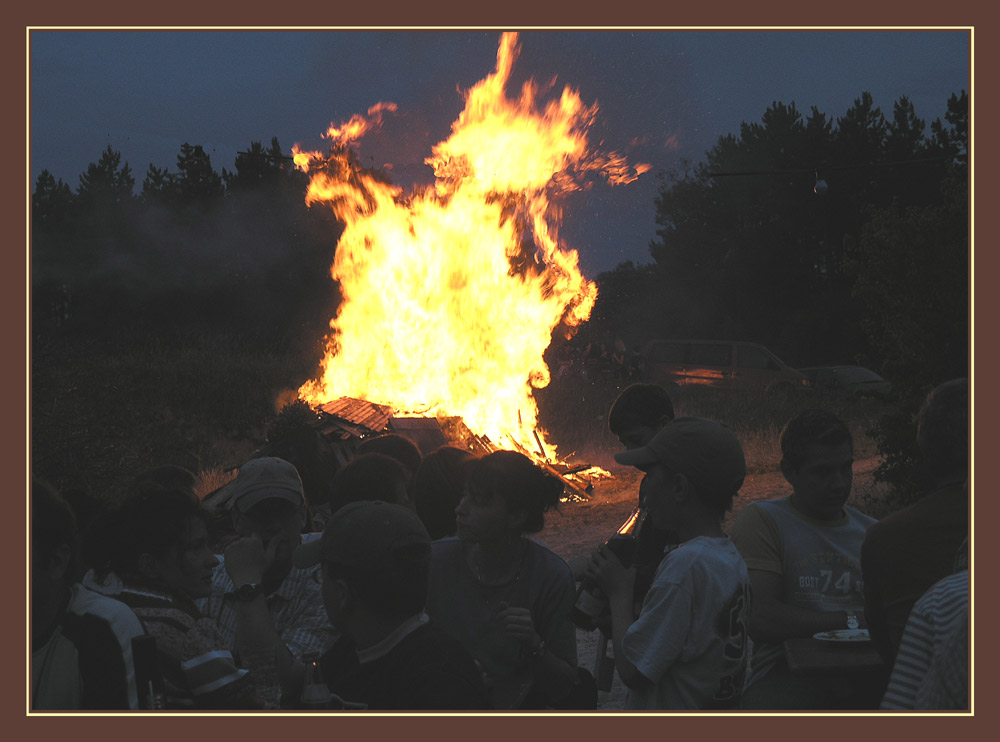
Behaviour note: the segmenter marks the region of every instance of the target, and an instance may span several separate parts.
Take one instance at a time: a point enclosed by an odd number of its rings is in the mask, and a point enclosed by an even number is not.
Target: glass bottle
[[[144,634],[132,638],[132,645],[133,663],[139,704],[139,708],[143,710],[163,710],[167,708],[165,686],[162,672],[158,660],[155,636]]]
[[[305,664],[305,671],[300,699],[300,705],[301,709],[318,710],[324,710],[330,708],[333,695],[323,680],[319,666],[319,652],[312,651],[303,654],[303,660]]]
[[[645,505],[639,504],[606,542],[605,546],[614,553],[626,568],[631,566],[638,544],[638,535],[646,516]],[[608,600],[602,591],[588,579],[583,579],[577,593],[577,599],[572,612],[574,622],[579,628],[590,631],[596,628],[595,619],[607,611]]]

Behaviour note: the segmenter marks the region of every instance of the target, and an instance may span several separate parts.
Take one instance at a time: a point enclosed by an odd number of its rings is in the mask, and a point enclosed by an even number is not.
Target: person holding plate
[[[736,518],[731,537],[747,563],[753,590],[750,631],[754,644],[751,675],[741,703],[744,708],[789,709],[818,709],[876,707],[882,691],[835,676],[824,678],[792,676],[782,646],[786,639],[812,636],[822,631],[863,629],[864,603],[860,553],[866,530],[876,520],[846,504],[851,492],[854,454],[851,432],[841,420],[826,410],[811,409],[801,412],[786,425],[780,437],[782,471],[793,492],[784,498],[750,504]]]

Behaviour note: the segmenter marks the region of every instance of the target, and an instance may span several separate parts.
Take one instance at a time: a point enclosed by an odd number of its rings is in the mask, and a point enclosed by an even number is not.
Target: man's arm
[[[631,689],[637,689],[649,685],[652,681],[641,673],[626,657],[623,650],[623,641],[626,633],[635,620],[634,611],[634,593],[635,567],[626,569],[612,552],[603,545],[595,550],[586,571],[586,576],[599,586],[608,597],[611,616],[611,636],[616,669],[624,684]]]
[[[847,614],[842,611],[822,612],[786,603],[782,570],[784,565],[777,525],[759,504],[751,504],[740,513],[733,526],[732,539],[746,562],[753,592],[749,627],[751,638],[758,642],[780,643],[788,638],[807,637],[822,631],[847,628]],[[859,625],[863,625],[863,615],[858,612]]]
[[[273,653],[283,698],[299,698],[304,674],[304,666],[293,656],[272,624],[263,592],[259,592],[251,601],[236,600],[237,624],[237,646],[241,656],[247,660],[256,656]],[[260,584],[268,559],[273,559],[273,553],[267,554],[259,538],[254,536],[238,539],[226,548],[224,561],[226,568],[235,587],[245,584]]]
[[[623,641],[626,633],[634,622],[632,587],[634,579],[634,569],[631,569],[633,580],[628,580],[629,590],[616,590],[613,597],[609,595],[609,600],[611,612],[612,643],[616,668],[623,683],[630,689],[637,689],[650,685],[651,681],[628,660],[623,650]]]
[[[321,586],[321,573],[317,565],[313,574],[289,575],[288,580],[294,579],[295,596],[282,611],[284,627],[279,631],[282,641],[294,657],[299,659],[313,652],[324,653],[341,635],[331,624],[322,599]],[[287,595],[284,585],[280,591]]]
[[[817,611],[784,602],[782,574],[756,569],[749,569],[749,574],[753,593],[753,598],[749,629],[752,640],[760,642],[779,643],[789,638],[808,637],[818,632],[847,628],[847,614],[843,611]],[[859,624],[863,617],[858,614]]]

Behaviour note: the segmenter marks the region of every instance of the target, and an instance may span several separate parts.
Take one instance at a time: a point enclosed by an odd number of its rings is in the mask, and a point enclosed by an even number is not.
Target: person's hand
[[[619,559],[606,545],[602,544],[593,553],[585,571],[585,576],[601,589],[609,598],[613,598],[625,590],[630,596],[634,590],[635,568],[631,567],[626,569]]]
[[[583,578],[587,565],[589,561],[589,557],[584,555],[580,555],[569,558],[567,561],[571,569],[573,575],[574,581],[579,581]]]
[[[259,536],[253,535],[239,538],[228,545],[224,552],[224,562],[226,570],[235,587],[247,583],[260,584],[264,573],[274,559],[276,541],[272,540],[266,549]]]
[[[542,641],[534,628],[530,609],[510,606],[501,601],[497,616],[503,624],[507,635],[520,641],[528,647],[533,648]]]

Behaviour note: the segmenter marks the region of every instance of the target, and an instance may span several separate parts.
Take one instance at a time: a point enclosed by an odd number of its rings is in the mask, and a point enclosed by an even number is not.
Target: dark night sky
[[[202,144],[217,171],[233,169],[236,152],[275,136],[287,152],[295,142],[310,150],[327,148],[319,133],[382,100],[397,103],[400,116],[379,146],[360,150],[366,163],[393,162],[396,174],[419,169],[432,145],[445,138],[463,103],[457,88],[466,89],[493,70],[500,31],[34,31],[30,35],[30,186],[44,168],[75,189],[81,173],[110,145],[128,162],[139,186],[150,164],[174,170],[181,143]],[[814,106],[831,118],[841,117],[865,90],[888,118],[898,97],[907,95],[926,124],[943,115],[949,95],[969,89],[969,34],[965,31],[705,31],[525,31],[509,95],[528,77],[578,89],[584,102],[601,106],[590,141],[654,166],[635,183],[614,189],[602,184],[567,201],[562,232],[564,243],[579,250],[584,271],[591,278],[625,260],[649,262],[648,242],[655,237],[654,206],[659,171],[675,168],[682,157],[697,163],[720,136],[739,131],[740,122],[758,122],[771,102],[794,103],[804,116]]]

